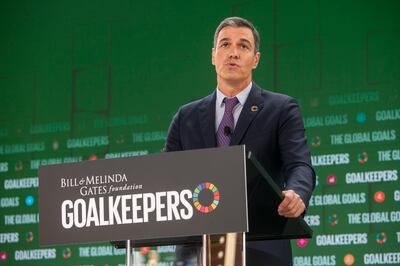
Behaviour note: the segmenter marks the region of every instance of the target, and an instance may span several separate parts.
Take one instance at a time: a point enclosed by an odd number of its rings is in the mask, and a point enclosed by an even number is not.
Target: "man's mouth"
[[[233,62],[227,62],[226,65],[230,67],[239,67],[239,65]]]

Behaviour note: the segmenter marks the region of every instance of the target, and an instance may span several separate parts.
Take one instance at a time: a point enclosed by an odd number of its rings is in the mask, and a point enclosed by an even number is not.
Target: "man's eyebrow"
[[[228,41],[231,39],[227,37],[223,38],[217,42],[220,43],[224,41]]]
[[[250,41],[248,39],[242,38],[241,37],[240,42],[244,42],[250,45],[250,46],[252,45]],[[226,41],[230,41],[231,39],[227,37],[223,38],[217,42],[220,43]]]
[[[239,40],[242,42],[248,43],[250,46],[252,45],[250,41],[246,39],[242,38]]]

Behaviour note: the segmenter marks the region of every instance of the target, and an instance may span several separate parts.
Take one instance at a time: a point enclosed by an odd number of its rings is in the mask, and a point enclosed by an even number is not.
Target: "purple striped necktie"
[[[237,98],[236,97],[230,98],[225,97],[223,101],[225,104],[225,109],[223,117],[219,125],[217,132],[217,143],[218,147],[224,147],[229,146],[231,138],[232,133],[233,135],[234,127],[234,121],[233,112],[232,112],[234,108],[239,102]]]

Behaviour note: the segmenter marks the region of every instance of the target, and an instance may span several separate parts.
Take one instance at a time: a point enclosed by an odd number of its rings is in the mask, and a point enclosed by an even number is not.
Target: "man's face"
[[[218,81],[237,84],[245,82],[251,83],[252,75],[252,70],[256,68],[260,57],[260,52],[255,53],[255,42],[251,29],[244,27],[233,27],[229,26],[223,28],[218,35],[216,46],[212,51],[212,63],[215,67]]]

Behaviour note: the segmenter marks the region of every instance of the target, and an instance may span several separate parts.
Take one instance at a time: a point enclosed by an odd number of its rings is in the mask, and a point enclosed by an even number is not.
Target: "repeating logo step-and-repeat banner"
[[[320,96],[318,106],[312,98],[300,98],[309,145],[312,152],[312,161],[317,173],[317,185],[305,219],[314,231],[314,238],[292,241],[295,265],[399,265],[400,221],[400,189],[398,176],[400,157],[399,133],[400,107],[397,101],[391,101],[392,94],[379,91],[361,92]],[[71,124],[65,120],[12,128],[1,128],[0,133],[4,142],[0,145],[1,207],[0,260],[6,265],[55,265],[117,265],[123,263],[125,251],[113,248],[109,243],[75,245],[71,244],[53,247],[40,247],[38,240],[38,185],[37,169],[42,165],[70,163],[107,158],[117,158],[144,155],[159,152],[162,148],[167,132],[161,129],[144,130],[152,118],[140,116],[134,117],[129,116],[106,120],[79,121],[78,126],[91,132],[106,128],[112,129],[110,135],[86,135],[82,137],[71,137]],[[144,263],[157,262],[161,265],[172,265],[175,246],[160,247],[145,247],[137,250],[136,259]],[[28,137],[22,134],[17,132],[29,132]]]
[[[302,239],[291,242],[294,249],[294,265],[400,265],[400,189],[399,172],[400,158],[399,131],[400,111],[398,99],[399,95],[388,91],[372,91],[365,91],[315,96],[302,99],[301,103],[304,111],[304,121],[307,131],[309,146],[312,152],[312,163],[317,173],[317,186],[311,199],[309,208],[305,219],[315,232],[313,239]]]

